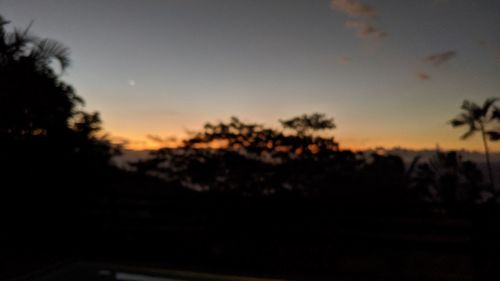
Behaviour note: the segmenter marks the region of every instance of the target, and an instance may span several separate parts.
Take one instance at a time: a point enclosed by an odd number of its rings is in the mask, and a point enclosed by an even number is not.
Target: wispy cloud
[[[362,3],[356,0],[331,0],[331,8],[348,16],[349,18],[345,23],[346,28],[355,30],[358,37],[365,39],[372,39],[379,40],[387,37],[387,32],[383,31],[376,27],[370,21],[375,18],[378,14],[376,9],[372,6]]]
[[[156,135],[149,134],[145,137],[150,140],[159,144],[167,144],[172,143],[177,141],[177,138],[175,137],[166,137],[164,138],[160,136]]]
[[[420,81],[426,81],[431,79],[431,77],[428,73],[424,72],[419,72],[418,71],[417,76]]]
[[[379,40],[382,39],[387,36],[387,33],[378,29],[375,27],[363,21],[357,20],[349,20],[345,22],[345,26],[348,28],[354,29],[357,31],[357,35],[361,38],[368,39],[375,39]]]
[[[112,143],[119,145],[126,146],[130,144],[130,140],[128,138],[117,136],[109,136],[110,139]]]
[[[138,140],[132,140],[132,139],[119,136],[110,136],[110,139],[113,144],[119,145],[128,149],[143,149],[148,144],[144,141]]]
[[[375,17],[377,14],[376,10],[372,6],[365,4],[359,2],[355,0],[332,0],[331,5],[333,9],[340,11],[352,17]]]
[[[424,58],[424,61],[429,63],[436,67],[438,67],[446,63],[455,57],[456,57],[457,53],[457,52],[453,50],[448,50],[450,51],[446,51],[430,55]]]

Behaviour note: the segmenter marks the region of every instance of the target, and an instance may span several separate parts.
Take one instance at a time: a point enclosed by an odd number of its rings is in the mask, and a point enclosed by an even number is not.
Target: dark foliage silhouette
[[[437,151],[435,156],[424,163],[418,164],[419,157],[407,166],[399,156],[378,154],[367,155],[350,151],[341,151],[332,136],[316,135],[316,131],[336,128],[332,120],[318,113],[280,121],[283,127],[283,131],[267,128],[259,124],[245,123],[233,116],[228,123],[206,124],[202,130],[186,140],[183,147],[176,149],[166,148],[153,152],[150,159],[132,163],[138,172],[157,177],[192,190],[218,193],[222,192],[242,196],[294,196],[326,200],[333,204],[352,207],[359,209],[375,207],[388,208],[415,203],[419,200],[451,210],[460,205],[469,204],[479,201],[479,193],[484,190],[481,173],[474,163],[462,160],[456,152],[445,153]]]
[[[112,173],[111,158],[120,150],[109,142],[101,132],[101,121],[98,113],[88,113],[83,110],[83,101],[75,92],[72,87],[61,80],[61,75],[70,64],[69,52],[61,43],[31,35],[28,29],[9,31],[7,21],[0,18],[0,155],[1,186],[1,207],[6,229],[17,237],[29,237],[30,233],[37,233],[33,240],[49,237],[53,239],[68,239],[67,232],[82,227],[77,215],[81,210],[89,190],[97,188]],[[57,62],[60,70],[56,70]]]
[[[326,118],[324,114],[315,113],[310,115],[305,114],[299,117],[295,117],[288,120],[280,120],[280,122],[285,129],[290,129],[295,131],[297,135],[302,136],[310,133],[310,131],[317,131],[330,129],[334,129],[335,125],[332,119]]]
[[[195,134],[192,138],[186,140],[183,147],[178,149],[164,149],[154,153],[153,159],[135,164],[138,170],[173,180],[179,181],[183,185],[200,190],[231,190],[245,194],[269,194],[294,188],[284,181],[294,174],[286,175],[286,169],[294,167],[289,160],[314,162],[331,156],[330,152],[338,150],[338,145],[333,139],[305,134],[310,128],[304,125],[300,133],[287,135],[282,132],[252,123],[247,124],[234,117],[228,123],[206,124],[203,131]],[[294,182],[293,178],[287,181]]]
[[[63,71],[70,65],[69,52],[61,43],[48,39],[41,39],[29,34],[29,30],[9,32],[6,28],[7,22],[2,19],[0,30],[0,92],[1,96],[0,111],[0,135],[3,141],[17,143],[40,144],[61,143],[61,150],[65,148],[72,153],[76,153],[80,150],[79,146],[87,146],[91,143],[100,146],[110,146],[106,139],[98,137],[101,122],[98,113],[87,113],[82,110],[83,100],[76,95],[72,87],[61,81],[53,69],[51,62],[55,59],[60,65]],[[112,154],[110,149],[109,154],[103,153],[103,161],[108,161]]]
[[[228,123],[206,124],[203,130],[195,134],[185,142],[183,147],[178,149],[162,149],[152,153],[152,158],[133,164],[139,172],[159,177],[198,191],[223,192],[243,196],[296,196],[320,200],[330,200],[334,203],[357,208],[377,205],[386,207],[392,204],[401,204],[410,200],[405,193],[406,174],[405,165],[400,157],[389,155],[365,155],[348,151],[340,151],[338,145],[332,136],[318,135],[315,131],[334,129],[333,119],[328,119],[322,114],[312,114],[281,121],[284,131],[267,128],[259,124],[245,123],[234,117]]]
[[[481,191],[487,192],[482,185],[482,174],[473,162],[462,160],[461,156],[454,152],[446,152],[436,151],[436,154],[425,163],[418,165],[417,169],[413,176],[412,188],[416,191],[418,196],[422,198],[427,202],[435,204],[449,210],[454,208],[468,206],[480,199],[479,196]]]

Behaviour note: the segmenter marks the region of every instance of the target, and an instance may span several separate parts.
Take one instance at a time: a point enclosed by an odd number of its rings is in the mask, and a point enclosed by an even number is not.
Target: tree
[[[280,122],[285,129],[290,129],[295,131],[298,136],[304,136],[308,134],[312,131],[314,132],[322,130],[335,129],[336,127],[334,123],[333,118],[328,118],[323,114],[317,113],[308,115],[306,114],[286,120],[280,120]]]
[[[289,135],[286,136],[287,142],[296,153],[300,155],[307,156],[324,152],[338,151],[339,149],[338,143],[334,141],[334,137],[327,137],[315,134],[316,132],[336,129],[333,118],[327,118],[325,114],[317,113],[305,114],[286,120],[279,120],[282,126],[285,130],[288,129],[294,131],[295,134]]]
[[[454,127],[458,127],[467,126],[468,128],[467,132],[460,137],[465,140],[469,138],[479,131],[481,135],[484,147],[486,162],[488,170],[489,180],[492,188],[494,191],[494,183],[487,139],[492,141],[496,141],[500,139],[500,130],[494,130],[489,127],[493,123],[500,123],[500,109],[495,104],[498,100],[498,98],[489,98],[484,103],[482,107],[473,102],[466,100],[463,103],[461,108],[463,112],[449,122]]]
[[[68,210],[74,210],[85,197],[80,195],[95,187],[114,171],[110,161],[116,150],[101,131],[99,114],[95,113],[88,113],[83,110],[84,101],[75,92],[73,88],[62,80],[61,76],[70,64],[69,51],[63,44],[50,39],[40,38],[29,33],[28,28],[21,31],[16,29],[11,30],[7,28],[8,22],[0,16],[0,156],[0,180],[2,204],[19,221],[42,222],[37,218],[44,217],[54,219],[77,214]]]
[[[315,113],[310,115],[305,114],[285,121],[279,120],[285,129],[292,129],[295,134],[285,134],[281,131],[264,127],[263,125],[243,122],[237,118],[233,116],[228,123],[220,122],[216,124],[207,123],[202,131],[195,134],[183,144],[187,147],[222,147],[241,152],[254,157],[270,156],[274,158],[289,157],[289,153],[295,156],[308,156],[322,152],[338,151],[338,143],[334,141],[334,137],[325,137],[314,135],[313,132],[323,130],[333,129],[335,126],[332,119],[326,118],[324,114]]]
[[[83,100],[76,95],[72,87],[60,81],[50,65],[54,60],[58,62],[63,72],[70,64],[69,53],[65,46],[51,39],[43,39],[30,35],[27,29],[23,31],[15,30],[11,32],[6,30],[7,21],[0,17],[0,135],[16,140],[38,137],[44,137],[64,134],[68,129],[68,121],[74,114],[77,107],[83,104]]]
[[[141,173],[158,177],[191,189],[202,191],[227,192],[243,195],[263,195],[292,194],[318,198],[326,194],[331,197],[339,194],[340,190],[348,190],[347,186],[359,186],[353,182],[361,180],[353,175],[364,165],[362,159],[357,155],[349,151],[339,151],[338,144],[332,136],[314,135],[314,131],[334,128],[333,121],[322,114],[313,114],[300,116],[281,122],[298,129],[286,134],[282,131],[259,124],[245,122],[233,116],[228,122],[208,123],[201,130],[192,134],[191,138],[185,140],[183,146],[175,149],[164,148],[151,154],[151,158],[131,164]]]
[[[69,50],[62,44],[52,39],[40,38],[29,33],[29,28],[21,31],[17,29],[10,31],[6,29],[9,22],[0,16],[0,139],[3,143],[19,147],[24,146],[33,147],[43,143],[47,145],[52,144],[52,147],[59,147],[58,151],[77,152],[85,148],[88,153],[96,148],[100,153],[111,154],[111,145],[106,139],[99,135],[101,122],[98,113],[88,113],[82,110],[84,103],[71,86],[61,81],[60,76],[70,65]],[[60,67],[60,73],[54,70],[53,62],[57,62]],[[40,151],[43,149],[31,149]]]

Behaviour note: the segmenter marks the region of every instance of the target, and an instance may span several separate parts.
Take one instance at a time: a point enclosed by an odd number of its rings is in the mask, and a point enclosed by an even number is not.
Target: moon
[[[136,81],[134,80],[129,80],[128,82],[129,86],[133,86],[132,87],[136,85]]]

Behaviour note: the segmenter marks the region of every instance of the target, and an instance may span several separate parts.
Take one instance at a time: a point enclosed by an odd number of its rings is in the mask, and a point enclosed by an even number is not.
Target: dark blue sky
[[[482,102],[486,97],[500,96],[500,2],[496,0],[393,0],[379,1],[331,0],[166,0],[162,1],[136,0],[0,0],[0,13],[18,27],[25,27],[33,20],[32,33],[59,40],[69,46],[72,52],[73,65],[63,78],[74,85],[89,107],[102,113],[106,128],[113,136],[129,138],[133,147],[145,147],[154,145],[145,135],[183,136],[185,129],[198,129],[206,121],[225,120],[231,115],[276,126],[277,119],[315,111],[327,113],[336,119],[338,129],[335,133],[341,145],[357,148],[400,145],[413,148],[432,147],[437,144],[449,148],[469,147],[480,148],[479,139],[465,143],[458,140],[461,131],[449,128],[445,122],[455,116],[463,99],[468,98]]]

